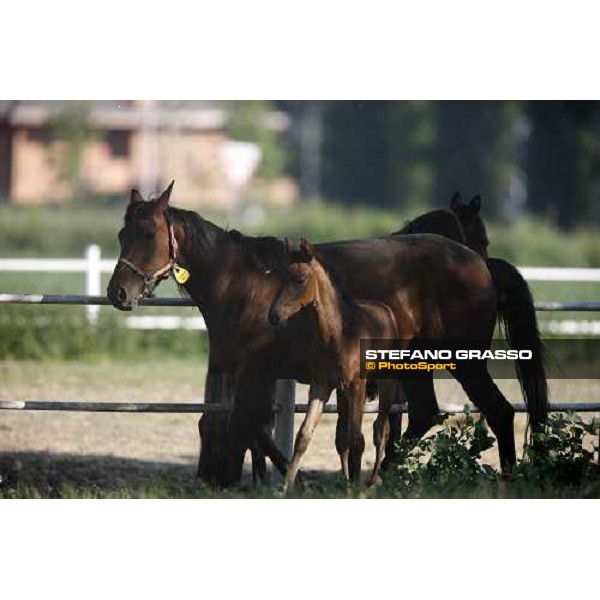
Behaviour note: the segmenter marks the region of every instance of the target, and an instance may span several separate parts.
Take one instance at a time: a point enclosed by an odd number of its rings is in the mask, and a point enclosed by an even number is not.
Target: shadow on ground
[[[212,497],[216,498],[231,497],[268,497],[278,488],[262,488],[253,486],[250,470],[246,469],[241,486],[229,492],[207,486],[196,478],[196,468],[190,456],[190,464],[148,461],[99,455],[88,456],[34,452],[21,453],[0,453],[0,498],[197,498]],[[303,478],[318,485],[332,481],[331,473],[323,471],[309,471],[303,473]]]
[[[49,491],[66,486],[98,488],[108,491],[116,491],[125,487],[133,488],[150,484],[156,479],[167,480],[174,484],[179,482],[188,485],[196,480],[195,468],[191,465],[120,458],[112,456],[87,456],[63,454],[37,453],[3,453],[0,457],[0,472],[3,488],[10,487],[15,488],[20,485],[37,486],[41,491],[45,489]]]

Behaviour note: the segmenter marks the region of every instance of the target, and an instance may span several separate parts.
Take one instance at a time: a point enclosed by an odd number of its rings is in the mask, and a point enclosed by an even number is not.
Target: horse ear
[[[478,193],[469,203],[469,208],[473,216],[479,214],[481,207],[481,197]]]
[[[300,249],[304,258],[309,262],[314,258],[315,254],[313,246],[306,239],[302,238],[300,244]]]
[[[168,206],[171,194],[174,184],[174,179],[172,181],[165,191],[164,191],[156,201],[157,205],[165,211]]]
[[[133,204],[140,203],[144,202],[144,199],[141,194],[137,189],[133,189],[131,190],[130,199],[130,203]]]
[[[454,210],[458,207],[463,205],[464,203],[462,198],[459,192],[457,190],[452,197],[450,203],[450,207],[453,211]]]

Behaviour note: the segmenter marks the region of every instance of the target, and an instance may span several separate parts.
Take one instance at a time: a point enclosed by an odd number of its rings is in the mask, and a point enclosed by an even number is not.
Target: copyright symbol
[[[366,362],[366,366],[365,364],[367,370],[375,370],[376,366],[375,362]]]

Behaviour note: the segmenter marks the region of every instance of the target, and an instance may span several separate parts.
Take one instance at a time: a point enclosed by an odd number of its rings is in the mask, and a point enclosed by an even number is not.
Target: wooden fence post
[[[295,388],[296,384],[294,380],[277,380],[275,388],[275,396],[273,405],[275,410],[275,415],[274,438],[277,445],[288,460],[291,460],[293,450],[294,434],[295,394]],[[282,478],[278,471],[273,468],[271,474],[271,482],[276,484],[281,482]]]
[[[100,246],[93,244],[86,247],[85,291],[86,295],[93,296],[99,296],[101,293],[101,251]],[[100,306],[96,305],[88,305],[86,308],[88,322],[93,325],[97,323]]]

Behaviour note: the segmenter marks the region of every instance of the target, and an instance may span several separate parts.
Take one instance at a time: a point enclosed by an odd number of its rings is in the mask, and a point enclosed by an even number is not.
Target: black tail
[[[517,374],[529,414],[531,427],[534,433],[541,431],[547,419],[548,411],[548,390],[545,369],[544,348],[539,332],[533,299],[528,284],[515,267],[506,261],[495,258],[489,258],[487,264],[498,292],[498,317],[504,329],[506,338],[511,348],[532,350],[532,360],[517,360],[516,366]]]

